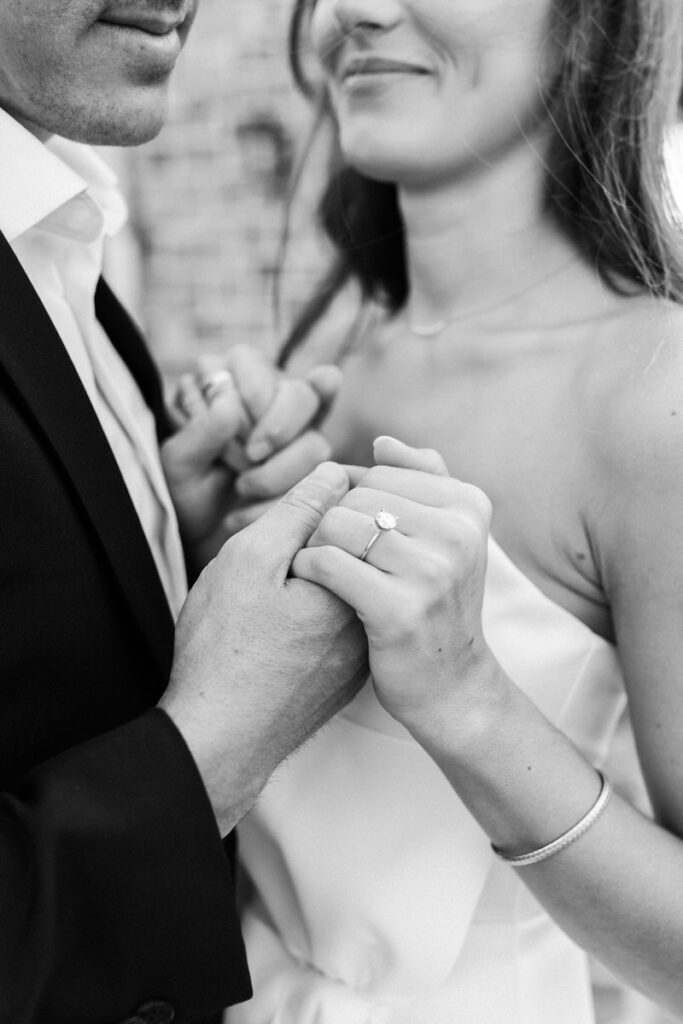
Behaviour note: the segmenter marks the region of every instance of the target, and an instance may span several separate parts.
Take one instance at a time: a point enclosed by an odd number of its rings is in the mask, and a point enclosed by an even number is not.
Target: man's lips
[[[185,19],[185,13],[179,14],[166,14],[150,11],[125,9],[118,11],[114,9],[107,9],[99,20],[104,23],[140,30],[149,34],[161,36],[167,35],[180,27]]]
[[[339,68],[339,79],[343,82],[355,77],[391,74],[426,75],[431,73],[429,68],[415,62],[398,58],[382,57],[374,55],[356,55],[342,62]]]

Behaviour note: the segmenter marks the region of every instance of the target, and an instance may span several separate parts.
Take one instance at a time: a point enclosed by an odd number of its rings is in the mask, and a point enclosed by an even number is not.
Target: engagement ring
[[[382,533],[395,529],[399,521],[397,517],[385,509],[381,508],[374,518],[374,523],[377,529],[359,557],[361,561],[366,561],[368,554]]]

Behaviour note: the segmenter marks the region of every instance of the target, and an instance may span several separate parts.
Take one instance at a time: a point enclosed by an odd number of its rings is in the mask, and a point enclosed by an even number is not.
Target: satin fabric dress
[[[511,868],[494,857],[488,839],[429,756],[378,703],[370,682],[344,711],[280,768],[240,830],[242,856],[258,892],[243,921],[255,998],[229,1011],[228,1024],[590,1024],[594,1018],[589,967],[585,954],[558,928]],[[483,611],[484,631],[490,647],[509,676],[597,768],[605,764],[626,700],[615,648],[543,594],[491,540]]]

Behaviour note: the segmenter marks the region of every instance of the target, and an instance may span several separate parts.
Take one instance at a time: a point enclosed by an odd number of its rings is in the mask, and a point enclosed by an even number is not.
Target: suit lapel
[[[0,234],[0,362],[22,399],[26,416],[34,421],[48,450],[63,469],[95,532],[122,593],[147,641],[158,668],[166,675],[172,650],[173,624],[163,589],[143,531],[110,447],[73,365],[50,319],[6,240]]]

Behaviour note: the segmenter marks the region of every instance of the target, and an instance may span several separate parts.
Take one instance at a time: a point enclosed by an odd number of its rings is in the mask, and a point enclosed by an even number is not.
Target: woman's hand
[[[235,346],[220,363],[204,361],[196,372],[182,377],[174,405],[177,432],[162,446],[162,461],[183,535],[198,570],[213,557],[227,538],[238,529],[257,518],[271,504],[330,454],[330,445],[316,428],[329,410],[339,388],[340,372],[335,366],[314,367],[304,378],[288,377],[279,372],[267,356],[251,346]]]
[[[449,477],[443,459],[436,452],[415,450],[391,438],[379,438],[375,444],[376,466],[368,471],[356,471],[357,486],[326,514],[306,547],[293,562],[293,574],[326,587],[355,609],[367,631],[370,665],[377,694],[385,708],[408,727],[450,704],[465,687],[479,686],[482,666],[493,661],[482,635],[481,616],[491,505],[480,490]],[[397,519],[395,528],[381,530],[374,520],[381,508]],[[369,543],[367,557],[360,559]]]

